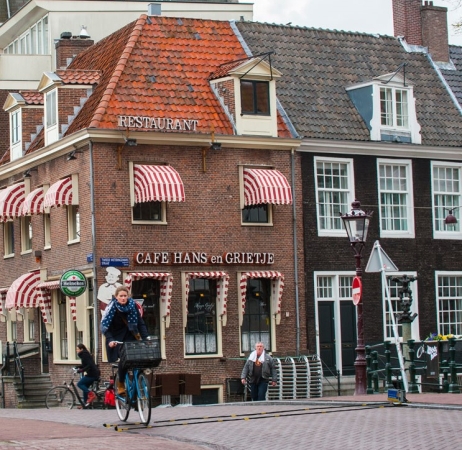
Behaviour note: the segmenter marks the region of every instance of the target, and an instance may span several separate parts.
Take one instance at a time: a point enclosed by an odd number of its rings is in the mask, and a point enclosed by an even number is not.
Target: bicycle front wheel
[[[71,390],[64,386],[59,386],[50,389],[46,396],[46,405],[47,409],[56,408],[63,408],[72,409],[76,403],[75,396]]]
[[[142,424],[148,424],[150,420],[151,414],[151,404],[150,385],[145,375],[141,373],[138,378],[138,390],[137,401],[138,411]]]
[[[123,421],[126,421],[129,415],[130,409],[130,404],[128,400],[128,392],[125,393],[125,396],[121,396],[118,391],[119,379],[119,375],[117,374],[114,381],[114,388],[116,408],[119,419]]]

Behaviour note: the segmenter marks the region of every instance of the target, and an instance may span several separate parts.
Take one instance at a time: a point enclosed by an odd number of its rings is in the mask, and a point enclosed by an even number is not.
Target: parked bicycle
[[[148,424],[151,417],[151,406],[150,383],[148,382],[147,375],[152,367],[157,367],[161,361],[160,350],[157,342],[153,340],[146,341],[126,342],[127,343],[117,342],[124,345],[121,351],[121,358],[128,370],[125,379],[125,395],[120,395],[118,391],[119,382],[118,375],[118,364],[112,365],[115,378],[114,387],[116,408],[119,419],[123,421],[127,420],[131,409],[134,408],[138,413],[142,424]]]
[[[74,381],[75,376],[79,373],[77,368],[72,368],[72,379],[60,386],[52,387],[47,393],[45,402],[48,409],[55,408],[64,408],[71,409],[78,405],[79,405],[83,408],[107,408],[104,401],[105,397],[105,393],[110,384],[109,382],[103,382],[95,381],[90,387],[90,394],[92,391],[95,396],[93,401],[86,406]]]

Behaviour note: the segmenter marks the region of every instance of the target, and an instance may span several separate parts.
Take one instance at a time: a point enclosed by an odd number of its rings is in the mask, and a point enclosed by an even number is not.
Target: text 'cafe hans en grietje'
[[[137,252],[134,256],[134,265],[151,265],[162,264],[166,265],[187,264],[201,264],[205,265],[212,264],[245,264],[268,265],[274,264],[274,253],[234,252],[226,252],[221,255],[210,255],[204,252]]]

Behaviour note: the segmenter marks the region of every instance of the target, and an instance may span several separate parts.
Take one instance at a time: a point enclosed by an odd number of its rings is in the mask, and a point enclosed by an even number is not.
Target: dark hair
[[[85,345],[81,343],[79,343],[78,345],[77,343],[77,348],[80,348],[78,349],[83,350],[88,351]]]

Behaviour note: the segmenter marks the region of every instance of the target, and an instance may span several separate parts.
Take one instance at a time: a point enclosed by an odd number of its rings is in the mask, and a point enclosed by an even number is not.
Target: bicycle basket
[[[161,361],[161,354],[158,341],[135,341],[133,342],[125,342],[121,349],[120,356],[120,360],[124,368],[132,369],[135,368],[148,368],[157,367]]]

